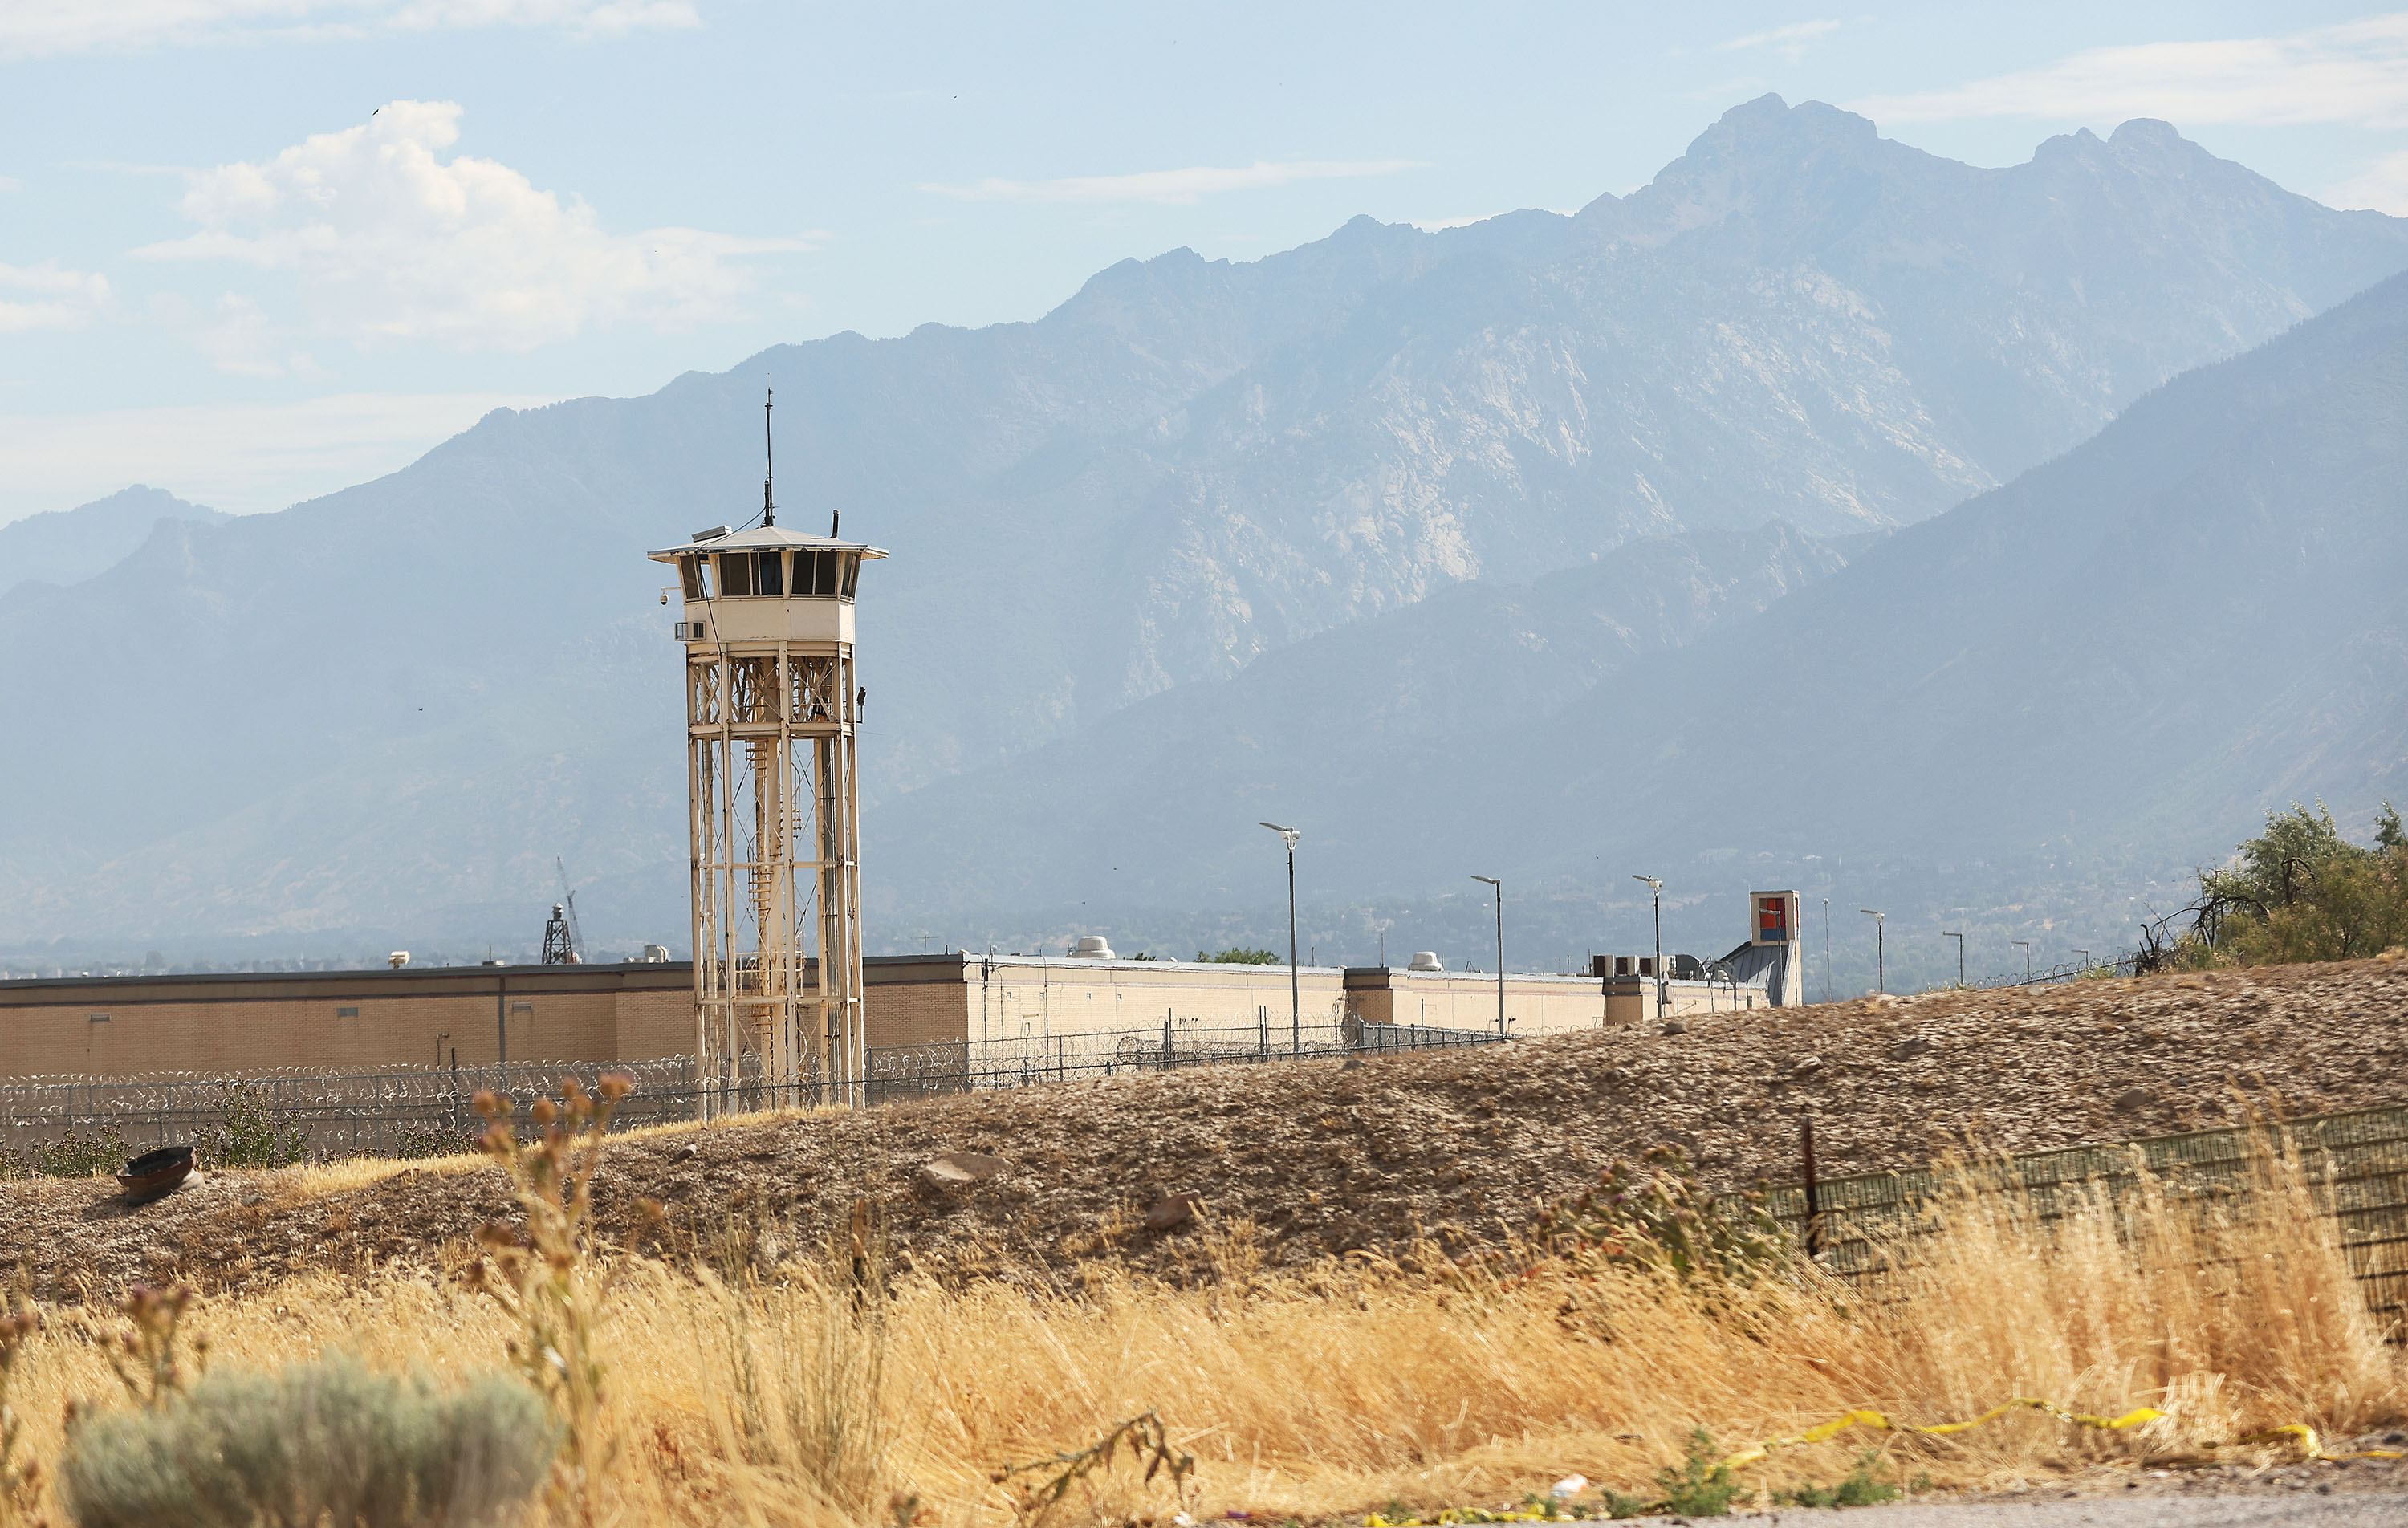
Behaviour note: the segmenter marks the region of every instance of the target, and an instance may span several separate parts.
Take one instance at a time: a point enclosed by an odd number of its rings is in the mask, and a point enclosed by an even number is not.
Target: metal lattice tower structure
[[[887,554],[867,545],[779,528],[766,482],[763,526],[743,532],[711,529],[650,558],[678,566],[686,619],[675,630],[684,648],[697,1064],[730,1087],[756,1065],[770,1107],[860,1103],[864,1053],[858,843],[857,727],[865,696],[854,668],[854,594],[861,564]]]

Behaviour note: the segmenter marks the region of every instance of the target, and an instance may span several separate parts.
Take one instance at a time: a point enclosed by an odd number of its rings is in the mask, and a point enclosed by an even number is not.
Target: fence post
[[[1805,1207],[1804,1242],[1810,1259],[1819,1257],[1823,1249],[1823,1235],[1819,1186],[1814,1148],[1812,1112],[1807,1110],[1800,1115],[1803,1166],[1803,1192]]]
[[[1168,1071],[1171,1068],[1172,1022],[1168,1014],[1163,1023],[1162,1035],[1162,1052],[1161,1070]]]

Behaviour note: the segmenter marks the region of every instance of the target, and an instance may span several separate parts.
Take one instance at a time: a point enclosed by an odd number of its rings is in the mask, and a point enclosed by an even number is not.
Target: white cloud
[[[508,27],[556,29],[584,36],[614,36],[639,29],[693,27],[701,20],[688,0],[7,0],[0,8],[0,57],[30,57],[100,50],[323,36],[358,37],[402,31]]]
[[[1717,51],[1734,51],[1770,46],[1793,62],[1800,58],[1809,44],[1840,29],[1843,23],[1840,21],[1825,19],[1789,24],[1732,38],[1717,45]]]
[[[2144,44],[2086,50],[2047,66],[1940,90],[1848,102],[1848,107],[1886,124],[1999,117],[2095,121],[2146,115],[2186,123],[2351,123],[2371,128],[2408,127],[2408,12],[2275,36]]]
[[[140,480],[168,489],[182,497],[232,512],[270,510],[397,470],[497,407],[533,407],[554,399],[507,394],[344,394],[285,405],[168,407],[60,415],[0,414],[0,458],[9,464],[0,479],[0,522],[43,510],[70,507]]]
[[[1381,160],[1366,162],[1297,161],[1275,163],[1260,162],[1242,167],[1197,166],[1124,175],[1024,181],[989,178],[967,186],[923,184],[917,189],[967,200],[1037,203],[1102,203],[1144,201],[1179,205],[1193,204],[1205,194],[1281,186],[1305,180],[1382,176],[1422,166],[1422,161]]]
[[[0,334],[79,328],[100,311],[109,300],[109,282],[101,275],[62,268],[54,260],[32,266],[0,265]],[[22,300],[9,293],[28,294]]]
[[[2330,207],[2345,209],[2374,209],[2397,216],[2408,216],[2408,150],[2381,157],[2359,175],[2325,192],[2318,199]]]
[[[5,176],[0,176],[0,193],[12,192],[22,189],[22,182],[16,178]]]
[[[200,231],[134,252],[159,261],[230,261],[290,277],[305,314],[295,330],[359,343],[430,340],[459,350],[528,350],[625,321],[671,329],[734,316],[755,280],[734,257],[816,249],[820,237],[746,238],[674,226],[621,236],[605,233],[586,205],[535,187],[521,173],[488,159],[437,156],[459,136],[457,104],[397,101],[359,126],[312,136],[263,164],[238,163],[192,174],[180,208]]]

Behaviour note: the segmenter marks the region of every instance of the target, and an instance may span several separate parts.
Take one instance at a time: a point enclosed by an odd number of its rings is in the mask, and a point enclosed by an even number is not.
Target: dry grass
[[[2173,1418],[2120,1435],[2084,1433],[2028,1413],[1954,1440],[1887,1437],[1905,1467],[1945,1484],[2000,1487],[2102,1458],[2171,1455],[2289,1421],[2345,1433],[2408,1414],[2408,1383],[2361,1305],[2301,1165],[2268,1155],[2254,1192],[2205,1209],[2154,1188],[2042,1225],[2014,1193],[1965,1188],[1880,1287],[1853,1292],[1809,1274],[1740,1288],[1551,1263],[1509,1286],[1424,1267],[1367,1264],[1270,1276],[1252,1267],[1245,1227],[1226,1231],[1216,1285],[1174,1290],[1096,1265],[1071,1290],[1043,1277],[948,1289],[910,1277],[855,1284],[851,1251],[767,1264],[743,1254],[777,1243],[775,1228],[733,1228],[716,1273],[618,1263],[601,1332],[620,1464],[602,1503],[606,1521],[699,1523],[1010,1522],[1010,1499],[991,1476],[1001,1465],[1086,1447],[1121,1421],[1152,1409],[1199,1464],[1191,1510],[1315,1519],[1385,1507],[1515,1501],[1570,1471],[1638,1492],[1698,1424],[1733,1448],[1866,1405],[1911,1421],[1955,1420],[2019,1394],[2107,1414],[2155,1404]],[[475,1294],[409,1278],[356,1283],[310,1275],[201,1311],[215,1364],[268,1366],[347,1346],[377,1364],[457,1377],[499,1366],[512,1323]],[[36,1455],[56,1457],[62,1401],[116,1390],[93,1336],[108,1318],[60,1310],[21,1370],[17,1397]],[[1056,1521],[1108,1521],[1173,1509],[1125,1464],[1069,1492]],[[1756,1472],[1767,1485],[1839,1478],[1873,1437],[1781,1451]]]

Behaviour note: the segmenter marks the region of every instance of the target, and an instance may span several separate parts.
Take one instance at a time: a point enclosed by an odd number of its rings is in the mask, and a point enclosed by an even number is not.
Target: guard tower
[[[864,695],[854,669],[854,594],[861,564],[887,554],[861,543],[801,534],[778,525],[766,482],[764,525],[738,533],[718,526],[649,557],[678,567],[684,614],[674,634],[684,644],[697,1065],[710,1082],[705,1113],[725,1110],[739,1092],[762,1107],[860,1103],[864,1067],[855,734]]]

